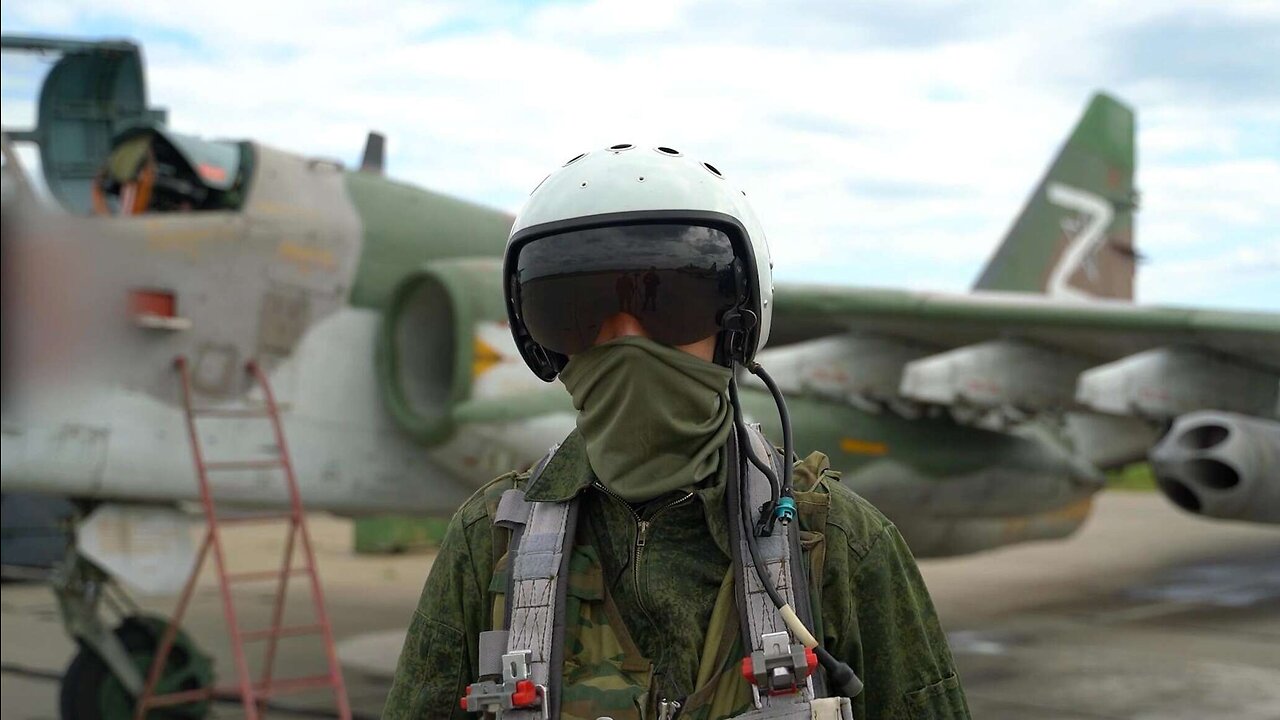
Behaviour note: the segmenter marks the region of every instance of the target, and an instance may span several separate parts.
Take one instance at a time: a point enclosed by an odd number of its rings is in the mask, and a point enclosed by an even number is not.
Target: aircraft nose
[[[0,312],[2,316],[3,398],[6,408],[15,401],[15,395],[40,392],[34,387],[53,388],[106,355],[98,342],[118,328],[119,314],[113,325],[111,313],[120,309],[107,301],[120,294],[109,287],[110,247],[93,234],[82,218],[53,214],[17,205],[5,211],[0,249]]]

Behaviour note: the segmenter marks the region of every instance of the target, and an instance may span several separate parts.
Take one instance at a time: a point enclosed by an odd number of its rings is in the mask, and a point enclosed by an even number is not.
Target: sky
[[[538,2],[337,2],[301,0],[177,4],[164,0],[6,0],[0,12],[4,33],[133,39],[144,46],[152,104],[166,107],[173,128],[210,137],[250,138],[289,150],[355,163],[370,128],[387,134],[389,175],[513,212],[546,173],[583,151],[623,142],[670,146],[715,165],[747,192],[767,231],[779,280],[962,291],[971,285],[1094,91],[1107,90],[1138,111],[1138,185],[1143,195],[1135,239],[1144,258],[1137,282],[1138,302],[1280,311],[1280,2],[1157,0],[1050,2],[1007,0],[1002,2],[689,0]],[[29,124],[44,61],[3,56],[3,118],[5,126]]]

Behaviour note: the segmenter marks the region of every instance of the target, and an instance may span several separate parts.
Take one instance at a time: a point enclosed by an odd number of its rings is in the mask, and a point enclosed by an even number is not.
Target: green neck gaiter
[[[601,344],[571,358],[559,375],[579,412],[576,424],[585,441],[588,459],[601,483],[629,502],[643,502],[699,482],[718,469],[720,451],[732,427],[732,413],[727,393],[731,370],[643,337],[627,336]]]

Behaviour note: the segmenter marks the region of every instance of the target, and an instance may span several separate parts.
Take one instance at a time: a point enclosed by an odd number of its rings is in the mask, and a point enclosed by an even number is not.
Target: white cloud
[[[1259,308],[1259,300],[1274,303],[1277,292],[1275,279],[1280,276],[1280,233],[1268,239],[1247,246],[1229,247],[1197,257],[1154,265],[1140,277],[1142,295],[1160,303],[1184,305],[1194,304],[1231,305],[1249,308]],[[1212,302],[1206,303],[1192,302],[1187,298],[1209,298]]]
[[[1145,251],[1155,259],[1170,249],[1184,250],[1197,245],[1212,247],[1232,244],[1232,234],[1254,236],[1265,234],[1280,236],[1280,202],[1276,202],[1276,188],[1280,187],[1280,158],[1247,159],[1176,164],[1161,163],[1144,171],[1143,211],[1140,216],[1139,236]]]
[[[1181,263],[1209,243],[1226,252],[1280,224],[1274,197],[1280,158],[1260,152],[1248,128],[1280,120],[1280,97],[1244,95],[1210,103],[1189,100],[1180,84],[1179,53],[1169,48],[1167,68],[1124,58],[1117,40],[1168,18],[1197,13],[1261,23],[1273,20],[1254,4],[1171,2],[1040,4],[870,3],[746,4],[673,0],[639,4],[609,0],[540,7],[429,3],[225,2],[176,12],[168,1],[126,0],[108,5],[74,0],[53,18],[40,2],[5,4],[5,32],[124,28],[146,44],[153,102],[169,107],[174,127],[209,135],[250,137],[300,152],[354,159],[367,128],[387,133],[391,174],[437,189],[513,209],[546,172],[582,150],[622,141],[669,144],[712,161],[747,189],[770,234],[781,277],[918,286],[923,277],[960,290],[976,275],[1094,89],[1108,86],[1136,105],[1140,114],[1140,185],[1145,196],[1137,243],[1151,252],[1154,281],[1141,283],[1144,298],[1161,297],[1160,263]],[[1182,302],[1218,305],[1221,295],[1189,289]],[[1210,285],[1228,283],[1236,267],[1223,263]],[[1280,310],[1280,292],[1260,302]]]

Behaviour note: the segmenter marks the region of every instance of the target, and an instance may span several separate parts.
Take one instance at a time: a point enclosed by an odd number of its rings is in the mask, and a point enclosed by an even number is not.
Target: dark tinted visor
[[[669,345],[686,345],[717,333],[722,313],[736,304],[739,294],[734,251],[730,237],[719,229],[685,224],[643,224],[570,231],[533,240],[519,251],[515,280],[520,314],[532,338],[544,347],[566,355],[582,352],[593,344],[605,320],[622,311],[635,317],[653,340]]]

